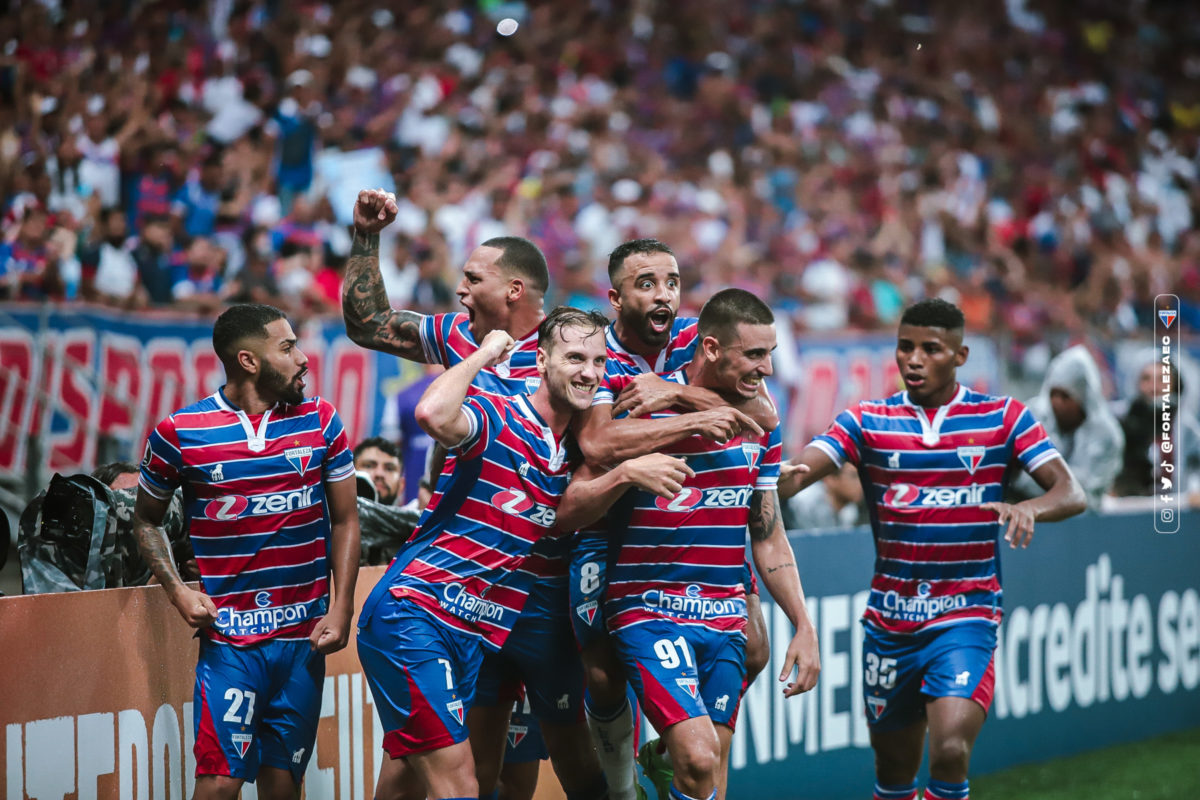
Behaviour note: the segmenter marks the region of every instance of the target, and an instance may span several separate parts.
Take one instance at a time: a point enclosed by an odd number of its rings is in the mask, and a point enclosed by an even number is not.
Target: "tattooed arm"
[[[791,696],[808,691],[815,686],[820,670],[819,648],[815,629],[807,612],[803,590],[796,566],[795,557],[783,527],[777,493],[773,491],[755,490],[751,497],[748,525],[753,558],[761,581],[797,630],[789,645],[779,680],[784,683],[790,678],[794,667],[799,669],[796,681],[786,684],[784,695]]]
[[[398,209],[393,195],[381,190],[362,190],[359,195],[354,212],[354,237],[344,276],[342,310],[348,336],[357,344],[363,347],[390,353],[423,364],[426,360],[419,336],[419,329],[423,316],[415,311],[391,309],[385,290],[379,264],[379,232],[394,220]]]
[[[167,593],[170,600],[190,627],[198,628],[210,625],[216,620],[216,607],[207,595],[186,585],[176,569],[172,552],[165,533],[161,527],[169,502],[157,499],[139,487],[133,518],[133,531],[141,555]]]

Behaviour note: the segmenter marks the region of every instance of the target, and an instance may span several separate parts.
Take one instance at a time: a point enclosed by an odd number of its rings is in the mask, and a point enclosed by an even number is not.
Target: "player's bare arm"
[[[591,407],[576,419],[572,430],[586,460],[594,464],[613,466],[625,460],[658,451],[680,440],[693,435],[699,435],[711,440],[723,442],[742,434],[758,437],[763,435],[763,429],[743,412],[727,406],[660,419],[612,418],[610,410],[603,405]]]
[[[677,407],[692,411],[705,411],[730,405],[728,401],[716,392],[700,386],[679,384],[672,381],[668,381],[653,373],[645,373],[636,377],[621,393],[611,411],[613,417],[626,411],[630,417],[640,417],[662,409]],[[752,418],[764,431],[772,431],[779,423],[778,411],[767,393],[764,384],[758,397],[751,401],[733,406]]]
[[[576,470],[557,510],[557,525],[563,531],[574,531],[591,524],[600,518],[626,490],[635,486],[665,498],[673,497],[682,489],[683,483],[695,474],[683,459],[657,453],[653,453],[623,462],[611,470],[587,464]]]
[[[1036,482],[1045,490],[1045,494],[1014,504],[999,502],[983,503],[981,508],[997,512],[1001,524],[1008,524],[1004,537],[1011,547],[1027,547],[1032,539],[1035,522],[1059,521],[1083,512],[1087,508],[1086,494],[1063,458],[1055,458],[1030,473]]]
[[[470,423],[462,407],[471,383],[481,370],[500,361],[514,345],[512,337],[502,330],[497,329],[490,332],[474,353],[436,378],[425,391],[415,410],[415,416],[419,424],[433,439],[447,448],[457,447],[470,434]]]
[[[756,490],[751,495],[748,523],[753,558],[761,580],[773,598],[792,623],[796,631],[788,647],[779,680],[785,684],[784,695],[788,697],[808,691],[815,686],[820,672],[820,660],[817,634],[807,611],[804,593],[797,569],[795,557],[783,525],[777,492]],[[797,671],[795,679],[789,683],[794,667]]]
[[[354,211],[354,236],[344,275],[342,304],[343,316],[349,338],[360,346],[393,354],[409,360],[424,363],[426,359],[420,342],[419,328],[424,315],[412,311],[392,309],[388,301],[379,264],[379,232],[395,219],[398,209],[393,194],[381,190],[362,190],[359,195]]]
[[[352,478],[325,484],[331,535],[330,559],[333,576],[332,600],[327,614],[315,627],[309,639],[314,649],[324,654],[335,653],[347,645],[354,609],[354,595],[361,551],[359,523],[358,519],[356,482]]]
[[[809,444],[804,450],[799,459],[792,459],[782,463],[778,487],[778,496],[785,501],[809,486],[838,471],[839,467],[825,451]]]
[[[186,622],[193,628],[206,627],[214,622],[217,614],[215,605],[207,595],[186,585],[176,569],[171,549],[165,532],[161,527],[169,502],[154,497],[144,490],[139,488],[134,510],[133,531],[140,554],[150,567],[157,580],[163,587],[172,603]]]

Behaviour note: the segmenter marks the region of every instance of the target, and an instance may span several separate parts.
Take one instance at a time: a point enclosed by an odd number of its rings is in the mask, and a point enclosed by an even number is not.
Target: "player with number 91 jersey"
[[[741,435],[721,444],[696,435],[668,447],[665,454],[684,458],[695,473],[672,499],[663,498],[640,489],[630,490],[609,512],[610,529],[623,531],[619,552],[609,571],[605,614],[633,686],[652,724],[660,731],[684,719],[708,714],[712,721],[733,727],[743,681],[746,614],[744,576],[746,533],[753,492],[775,490],[781,463],[781,433],[778,427],[760,439]],[[680,369],[666,378],[684,384],[688,375]],[[653,417],[670,416],[677,410],[654,411]]]

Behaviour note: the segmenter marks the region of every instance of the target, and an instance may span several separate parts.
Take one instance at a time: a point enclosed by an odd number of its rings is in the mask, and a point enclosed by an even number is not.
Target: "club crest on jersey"
[[[238,753],[239,757],[244,758],[254,737],[250,734],[235,733],[230,735],[234,746]]]
[[[698,688],[698,682],[696,678],[692,677],[686,677],[684,678],[676,678],[676,683],[694,698],[697,696]]]
[[[534,394],[540,386],[542,382],[541,377],[531,377],[525,379],[525,383],[526,391],[530,394]]]
[[[986,448],[982,446],[961,446],[957,448],[958,456],[970,474],[974,474],[986,453]]]
[[[761,449],[757,442],[741,442],[741,448],[745,456],[750,467],[754,467]]]
[[[874,719],[878,720],[881,716],[886,708],[887,704],[887,699],[873,696],[868,696],[867,701],[868,707]]]
[[[453,715],[460,725],[463,724],[464,719],[463,704],[461,700],[455,700],[446,704],[448,711]]]
[[[297,447],[295,448],[287,449],[284,454],[286,459],[297,471],[302,477],[307,470],[312,457],[313,452],[311,447]]]
[[[1158,312],[1160,319],[1166,328],[1170,328],[1171,325],[1177,317],[1177,311],[1173,309],[1160,309]]]
[[[518,747],[528,734],[528,726],[510,724],[508,732],[508,739],[511,747],[514,748]]]
[[[598,610],[598,601],[588,601],[576,607],[576,613],[587,622],[588,625],[592,625],[596,617]]]

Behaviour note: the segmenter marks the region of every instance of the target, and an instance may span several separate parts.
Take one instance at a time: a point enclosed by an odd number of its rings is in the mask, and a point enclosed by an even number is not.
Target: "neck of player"
[[[225,396],[229,401],[248,415],[256,415],[261,414],[276,404],[277,400],[264,397],[252,380],[246,379],[242,380],[228,379],[224,387]]]
[[[937,408],[947,404],[954,398],[958,391],[959,385],[956,380],[951,380],[947,385],[938,390],[935,394],[925,397],[918,398],[913,396],[911,390],[909,392],[910,400],[923,408]]]
[[[530,397],[530,403],[549,427],[556,437],[561,437],[565,432],[573,417],[575,411],[568,403],[555,399],[549,390],[547,381],[544,377],[542,382],[534,393]]]

